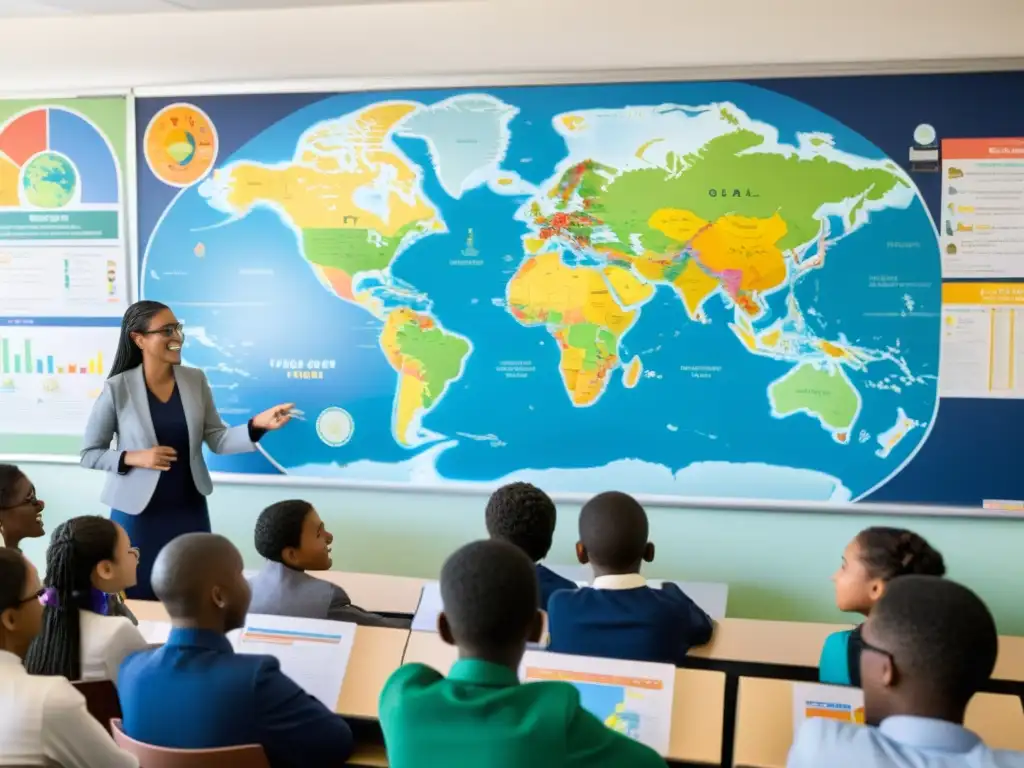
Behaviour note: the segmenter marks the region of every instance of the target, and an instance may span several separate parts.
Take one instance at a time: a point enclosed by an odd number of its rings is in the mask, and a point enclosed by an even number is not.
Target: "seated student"
[[[55,528],[46,556],[46,586],[54,588],[58,600],[45,608],[43,630],[28,652],[25,665],[31,674],[64,676],[71,680],[90,680],[110,679],[116,683],[119,666],[127,655],[148,645],[131,618],[120,614],[118,592],[135,585],[139,551],[132,547],[126,533],[118,524],[100,516],[84,516],[69,520]]]
[[[713,632],[713,621],[677,585],[667,582],[659,589],[649,587],[640,573],[641,563],[654,561],[654,544],[648,541],[648,519],[642,506],[628,494],[607,491],[586,502],[580,513],[577,552],[580,563],[591,563],[594,575],[593,587],[554,594],[548,606],[551,641],[549,651],[600,657],[680,664],[691,647],[709,642]]]
[[[132,654],[122,665],[118,687],[125,733],[137,740],[166,748],[201,749],[261,743],[272,767],[318,768],[343,764],[352,750],[352,734],[348,724],[284,675],[276,657],[235,653],[226,633],[243,627],[251,598],[241,555],[227,538],[209,533],[189,533],[173,539],[158,555],[152,571],[152,587],[171,618],[172,630],[164,647]]]
[[[85,699],[63,676],[30,676],[21,664],[30,644],[42,627],[43,603],[53,600],[53,589],[42,589],[36,568],[16,550],[0,547],[0,714],[0,765],[59,765],[65,768],[135,768],[139,765],[135,758],[120,750],[97,720],[88,712]]]
[[[308,501],[288,500],[271,505],[260,514],[255,527],[255,548],[268,562],[251,581],[252,599],[249,611],[255,614],[266,614],[341,621],[370,626],[408,628],[411,621],[387,619],[354,606],[346,592],[336,584],[309,575],[305,572],[329,570],[332,566],[331,551],[333,536],[326,529],[317,511]]]
[[[392,675],[381,694],[379,713],[391,768],[430,766],[477,768],[613,767],[650,768],[666,765],[659,756],[647,747],[605,727],[599,719],[581,707],[578,689],[565,682],[539,682],[521,685],[516,673],[528,642],[539,640],[544,622],[538,606],[538,588],[534,565],[521,550],[505,542],[490,540],[467,544],[448,558],[439,577],[443,608],[437,624],[442,640],[459,648],[459,658],[447,676],[419,663],[403,666]]]
[[[490,538],[509,542],[524,551],[536,565],[542,608],[546,608],[551,595],[558,590],[575,590],[577,585],[540,564],[550,550],[556,523],[556,506],[545,492],[529,483],[517,482],[502,486],[491,495],[487,504],[485,517],[487,531]]]
[[[989,678],[995,666],[998,644],[995,622],[985,605],[974,593],[959,584],[933,576],[906,576],[893,580],[863,625],[860,676],[864,693],[866,727],[834,720],[814,719],[807,721],[798,733],[788,758],[788,768],[956,768],[1024,768],[1024,753],[990,750],[977,735],[962,727],[968,702]]]
[[[11,464],[0,464],[0,541],[9,548],[19,549],[21,540],[28,538],[39,538],[45,535],[42,514],[45,504],[37,498],[34,486],[24,473],[16,466]]]
[[[841,611],[860,613],[868,617],[873,606],[884,594],[888,583],[897,576],[912,575],[945,576],[945,566],[942,556],[921,537],[910,531],[894,528],[874,527],[863,530],[846,547],[840,568],[833,576],[837,605]],[[860,627],[855,629],[835,633],[826,638],[819,664],[819,676],[822,683],[859,686]]]

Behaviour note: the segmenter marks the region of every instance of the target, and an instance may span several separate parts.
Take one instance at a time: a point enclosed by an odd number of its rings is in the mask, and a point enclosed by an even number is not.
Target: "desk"
[[[717,622],[712,640],[708,645],[690,650],[689,657],[714,660],[817,668],[822,648],[827,637],[835,632],[852,629],[853,625],[843,625],[726,618]]]
[[[668,760],[717,765],[721,761],[725,680],[725,673],[701,670],[676,669],[669,754]],[[446,674],[457,658],[457,649],[446,644],[436,633],[414,632],[410,635],[403,663],[423,663]]]
[[[734,765],[749,768],[784,768],[793,737],[793,681],[743,677],[740,681],[734,754]],[[1012,696],[982,693],[975,696],[968,708],[966,722],[967,727],[975,731],[992,747],[1008,749],[1024,749],[1024,714],[1019,700]]]
[[[427,580],[407,577],[333,571],[310,572],[309,574],[342,587],[355,605],[371,612],[412,615],[416,612],[423,586]]]
[[[387,768],[388,764],[385,747],[381,745],[357,745],[352,755],[345,764],[351,766],[357,766],[361,768]]]
[[[161,602],[155,601],[133,600],[126,600],[125,604],[138,620],[143,621],[158,621],[169,622],[170,618]]]
[[[378,719],[378,703],[380,694],[388,678],[401,665],[407,642],[410,634],[408,630],[361,626],[357,629],[349,662],[336,708],[337,713],[347,716],[374,720]]]
[[[1024,683],[1024,637],[1008,636],[999,636],[999,650],[995,669],[992,675],[993,679]]]

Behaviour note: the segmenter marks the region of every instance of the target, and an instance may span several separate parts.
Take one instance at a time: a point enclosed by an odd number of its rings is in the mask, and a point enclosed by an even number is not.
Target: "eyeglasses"
[[[28,597],[20,599],[12,606],[7,606],[17,608],[36,599],[42,605],[56,608],[59,604],[59,597],[55,587],[45,587],[40,589]]]
[[[895,661],[892,653],[884,649],[870,643],[863,638],[863,634],[860,635],[860,643],[863,651],[868,651],[873,652],[888,658],[891,665],[895,666]]]
[[[167,338],[172,338],[176,336],[184,337],[184,328],[183,323],[179,323],[172,325],[168,325],[161,328],[138,332],[142,335],[161,335]]]
[[[131,555],[135,555],[134,556],[137,562],[141,560],[141,553],[139,547],[132,547],[128,550]]]
[[[36,491],[33,486],[30,490],[28,495],[21,501],[17,503],[5,506],[0,506],[0,510],[11,510],[26,506],[38,506],[40,503],[36,495]]]

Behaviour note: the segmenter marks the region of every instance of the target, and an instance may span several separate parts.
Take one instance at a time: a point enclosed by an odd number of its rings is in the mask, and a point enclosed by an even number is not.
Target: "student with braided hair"
[[[4,715],[0,720],[0,765],[59,765],[65,768],[138,768],[137,759],[119,749],[97,720],[87,710],[85,698],[64,678],[58,676],[44,677],[29,675],[21,662],[28,648],[41,629],[45,604],[50,606],[55,598],[54,589],[42,587],[36,569],[16,549],[0,548],[0,710]]]
[[[915,575],[942,577],[946,572],[943,556],[930,546],[926,540],[912,531],[887,527],[873,527],[861,531],[846,547],[840,568],[832,577],[835,587],[837,605],[841,611],[860,613],[866,617],[885,593],[889,582],[900,576]],[[830,684],[860,686],[859,662],[862,646],[860,626],[852,630],[835,633],[826,639],[819,664],[819,675],[821,682]]]
[[[99,516],[84,516],[69,520],[56,528],[47,551],[46,586],[54,588],[58,602],[45,609],[43,630],[30,649],[25,663],[30,673],[41,675],[60,675],[72,680],[116,680],[119,666],[126,656],[148,645],[131,618],[119,614],[117,594],[135,584],[139,551],[133,547],[125,531],[118,524]]]
[[[0,538],[4,546],[17,549],[22,540],[28,538],[38,538],[45,535],[42,514],[45,504],[37,498],[34,486],[25,474],[14,464],[0,464]]]

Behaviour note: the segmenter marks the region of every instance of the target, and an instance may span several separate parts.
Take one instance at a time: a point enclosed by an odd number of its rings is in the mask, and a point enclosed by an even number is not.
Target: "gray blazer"
[[[406,620],[384,618],[353,605],[347,593],[339,586],[276,562],[267,562],[263,569],[250,580],[252,598],[249,609],[249,614],[264,614],[349,622],[364,626],[400,628],[408,629],[411,622]]]
[[[161,471],[133,467],[121,475],[119,468],[122,452],[158,447],[151,417],[143,371],[141,365],[107,379],[100,395],[93,407],[86,427],[80,463],[85,468],[103,470],[109,473],[100,499],[106,505],[132,515],[140,514],[152,499]],[[219,416],[206,375],[199,369],[176,365],[173,369],[190,436],[190,456],[178,456],[178,461],[188,461],[196,487],[204,496],[212,493],[212,481],[201,449],[204,441],[216,454],[232,454],[255,451],[255,446],[249,438],[248,424],[229,428]],[[116,435],[116,448],[110,447]]]

